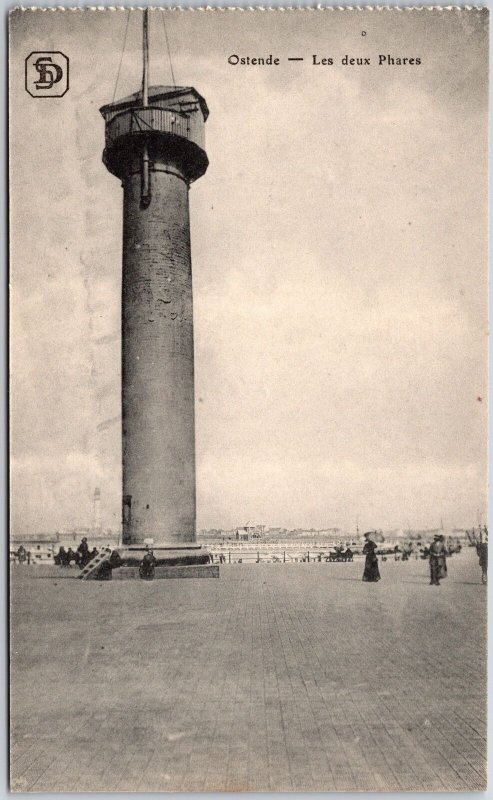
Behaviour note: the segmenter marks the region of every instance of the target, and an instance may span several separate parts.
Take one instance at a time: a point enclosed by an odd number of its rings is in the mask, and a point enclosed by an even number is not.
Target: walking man
[[[439,539],[443,549],[443,551],[439,558],[439,580],[446,578],[448,573],[447,568],[447,563],[446,559],[447,555],[447,549],[444,535],[442,534]]]
[[[438,534],[434,536],[434,540],[429,549],[430,571],[430,585],[440,585],[440,580],[441,568],[444,556],[444,552],[445,548],[440,536]]]

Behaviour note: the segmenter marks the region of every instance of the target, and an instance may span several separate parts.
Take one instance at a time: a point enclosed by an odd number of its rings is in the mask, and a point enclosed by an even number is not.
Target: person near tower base
[[[54,557],[54,563],[60,566],[64,567],[68,567],[67,553],[64,548],[65,547],[61,546],[58,553]]]
[[[151,549],[145,555],[139,567],[139,574],[141,579],[148,580],[153,580],[155,575],[155,568],[157,561]]]
[[[103,561],[98,568],[96,576],[96,580],[101,581],[107,581],[112,580],[112,566],[109,561]]]
[[[79,564],[80,568],[83,569],[89,561],[90,559],[88,542],[86,537],[83,537],[77,549],[79,556],[80,561]]]

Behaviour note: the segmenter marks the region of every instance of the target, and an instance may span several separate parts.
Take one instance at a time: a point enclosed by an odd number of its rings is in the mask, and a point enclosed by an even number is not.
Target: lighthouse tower
[[[191,257],[190,249],[189,185],[205,173],[209,162],[204,149],[204,125],[209,112],[204,98],[192,87],[148,86],[148,12],[146,8],[143,27],[143,77],[141,91],[99,109],[105,120],[105,145],[103,160],[108,170],[120,179],[123,189],[122,356],[123,514],[123,545],[138,545],[150,540],[156,543],[178,545],[195,542],[194,354]]]

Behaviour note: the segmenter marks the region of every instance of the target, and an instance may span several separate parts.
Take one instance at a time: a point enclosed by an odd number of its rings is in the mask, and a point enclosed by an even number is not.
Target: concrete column
[[[123,180],[124,201],[122,300],[122,401],[123,423],[123,544],[138,544],[151,537],[156,543],[195,542],[195,505],[194,366],[192,287],[190,247],[188,185],[177,165],[168,163],[164,158],[153,160],[150,172],[151,201],[147,207],[142,203],[140,165],[137,159]]]

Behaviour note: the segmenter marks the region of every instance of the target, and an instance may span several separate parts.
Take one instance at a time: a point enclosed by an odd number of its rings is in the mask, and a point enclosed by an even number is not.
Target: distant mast
[[[96,487],[94,491],[93,500],[93,530],[97,533],[101,532],[102,527],[101,516],[101,492],[99,487]]]
[[[148,8],[144,10],[143,27],[143,68],[142,91],[142,104],[143,108],[147,108],[149,104],[148,100],[149,60],[148,18]],[[144,142],[142,149],[141,174],[141,202],[144,207],[148,206],[151,199],[149,169],[149,155],[147,143]]]
[[[142,91],[142,104],[144,108],[148,106],[149,70],[149,48],[148,25],[148,8],[146,8],[144,12],[143,25],[143,68]]]

